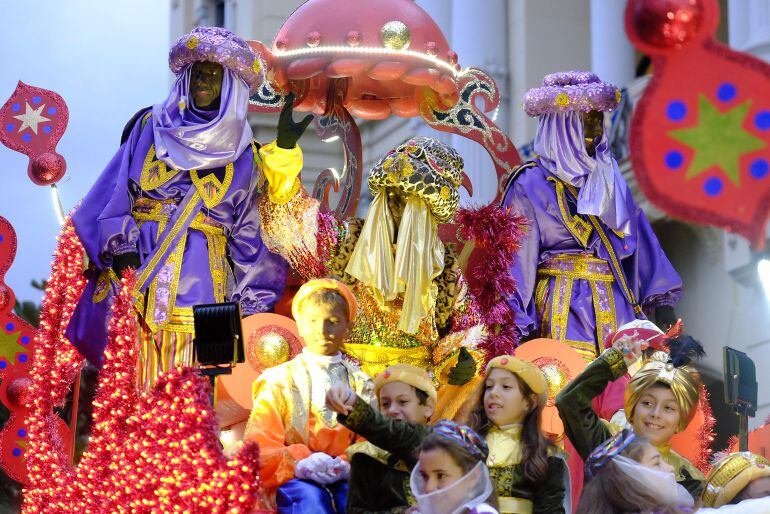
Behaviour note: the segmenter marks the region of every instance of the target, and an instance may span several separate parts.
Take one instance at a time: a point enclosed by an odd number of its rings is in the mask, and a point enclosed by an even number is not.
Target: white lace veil
[[[442,489],[428,493],[424,493],[424,482],[419,471],[419,464],[413,468],[410,478],[410,486],[417,503],[420,514],[458,514],[466,509],[470,510],[485,502],[492,492],[492,484],[486,464],[480,461],[476,466],[457,481]]]
[[[633,484],[637,484],[639,488],[654,491],[661,504],[676,507],[690,507],[694,506],[694,500],[688,491],[677,482],[673,473],[661,471],[646,467],[634,460],[618,454],[612,460],[618,470],[623,473],[625,480]]]

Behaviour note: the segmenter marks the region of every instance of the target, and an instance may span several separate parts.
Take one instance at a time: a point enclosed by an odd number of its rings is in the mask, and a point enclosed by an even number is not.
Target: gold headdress
[[[450,220],[457,211],[459,199],[459,187],[462,183],[463,159],[455,149],[435,139],[418,136],[395,148],[373,166],[368,179],[369,188],[373,196],[385,189],[391,187],[399,190],[408,196],[415,196],[424,200],[437,220],[442,223]]]
[[[718,462],[709,475],[701,497],[701,501],[704,507],[718,508],[729,503],[747,486],[753,481],[760,478],[770,477],[770,461],[758,455],[748,452],[736,452],[728,455]]]
[[[684,430],[693,418],[696,412],[702,385],[699,372],[688,364],[678,367],[670,360],[669,355],[664,352],[656,352],[639,370],[632,378],[625,391],[624,408],[630,422],[633,417],[633,412],[640,398],[649,387],[659,383],[669,386],[680,409],[681,415],[679,425],[679,431]]]

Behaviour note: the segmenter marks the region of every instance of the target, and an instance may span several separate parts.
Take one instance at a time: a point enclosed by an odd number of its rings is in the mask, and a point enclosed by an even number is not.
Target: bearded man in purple
[[[106,329],[113,297],[122,271],[127,267],[137,268],[136,307],[139,314],[139,386],[149,388],[161,372],[193,363],[193,305],[227,301],[239,301],[244,315],[270,310],[283,293],[287,264],[262,244],[257,203],[257,176],[254,163],[261,163],[247,118],[249,94],[261,85],[260,60],[244,40],[223,28],[198,27],[178,40],[169,53],[169,64],[177,79],[167,100],[137,114],[125,129],[123,144],[72,217],[75,229],[90,259],[89,282],[66,333],[83,356],[99,366],[106,341]]]
[[[605,337],[625,323],[652,315],[664,329],[675,321],[673,307],[681,297],[682,282],[661,248],[647,218],[634,201],[611,153],[604,129],[604,112],[614,110],[620,101],[620,92],[614,85],[603,82],[593,73],[577,71],[546,75],[541,86],[526,92],[523,105],[528,115],[540,118],[533,148],[538,158],[521,165],[507,186],[504,203],[531,220],[529,232],[522,244],[513,271],[518,287],[509,301],[516,312],[516,326],[523,340],[539,336],[564,341],[591,362],[601,352]],[[616,408],[622,408],[622,396]]]

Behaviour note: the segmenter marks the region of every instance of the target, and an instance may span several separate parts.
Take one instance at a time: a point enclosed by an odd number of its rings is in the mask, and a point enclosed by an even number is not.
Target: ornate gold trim
[[[135,287],[135,291],[139,291],[143,289],[152,272],[159,263],[161,257],[165,255],[169,247],[187,222],[188,218],[195,213],[199,206],[200,197],[197,190],[192,195],[184,210],[171,228],[169,233],[165,240],[159,242],[159,246],[150,260],[145,267],[143,271],[139,276]]]
[[[234,174],[234,164],[230,163],[225,166],[225,174],[224,178],[221,182],[214,171],[202,178],[200,178],[198,170],[190,170],[190,175],[193,183],[199,195],[202,199],[207,208],[211,209],[220,203],[225,196],[232,182]]]
[[[578,241],[584,248],[588,248],[588,242],[590,238],[592,230],[591,225],[578,215],[573,216],[568,209],[567,202],[564,190],[565,186],[570,188],[570,192],[574,190],[569,184],[566,184],[554,177],[548,177],[547,181],[552,181],[555,185],[556,190],[557,202],[561,215],[567,229]],[[573,192],[573,196],[578,197]]]
[[[149,149],[144,161],[140,177],[140,186],[143,191],[150,191],[156,189],[167,182],[176,175],[179,171],[172,168],[169,172],[167,165],[162,160],[155,159],[156,153],[154,144],[152,144]]]

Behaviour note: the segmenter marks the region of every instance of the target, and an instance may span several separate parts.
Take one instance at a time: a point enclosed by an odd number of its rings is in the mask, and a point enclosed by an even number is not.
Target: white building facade
[[[561,70],[591,69],[604,79],[626,88],[631,99],[638,98],[646,84],[646,78],[634,79],[640,56],[625,36],[623,0],[416,0],[440,26],[464,66],[478,66],[494,77],[502,94],[497,122],[518,147],[525,147],[533,139],[536,123],[521,110],[520,101],[527,89],[538,85],[545,74]],[[756,262],[763,256],[751,250],[745,240],[717,229],[682,223],[663,216],[641,196],[627,161],[621,163],[634,195],[650,217],[663,246],[685,283],[685,294],[676,311],[685,321],[687,332],[702,341],[709,355],[703,364],[705,379],[717,385],[722,373],[722,347],[728,345],[748,353],[756,363],[760,383],[759,410],[752,426],[762,423],[770,411],[770,359],[763,358],[770,350],[770,304],[759,279]],[[248,39],[258,39],[269,45],[283,22],[302,1],[296,0],[171,0],[171,38],[175,39],[197,25],[222,25]],[[479,177],[493,177],[491,160],[480,146],[459,137],[435,133],[419,119],[392,118],[381,122],[364,122],[360,124],[364,149],[364,170],[391,147],[415,133],[429,134],[448,141],[460,150],[466,161],[466,169],[474,184],[474,203],[484,203],[494,196],[495,183]],[[737,50],[750,52],[770,62],[770,0],[722,0],[722,22],[718,37]],[[309,133],[303,139],[306,187],[311,187],[316,173],[326,167],[340,167],[341,151],[336,144],[325,144]],[[257,139],[266,142],[275,138],[276,117],[255,116],[253,122]],[[712,387],[713,402],[720,402],[721,392]],[[359,214],[369,202],[361,198]],[[729,416],[724,410],[716,409],[719,416]],[[720,419],[728,425],[732,426],[732,419]]]

